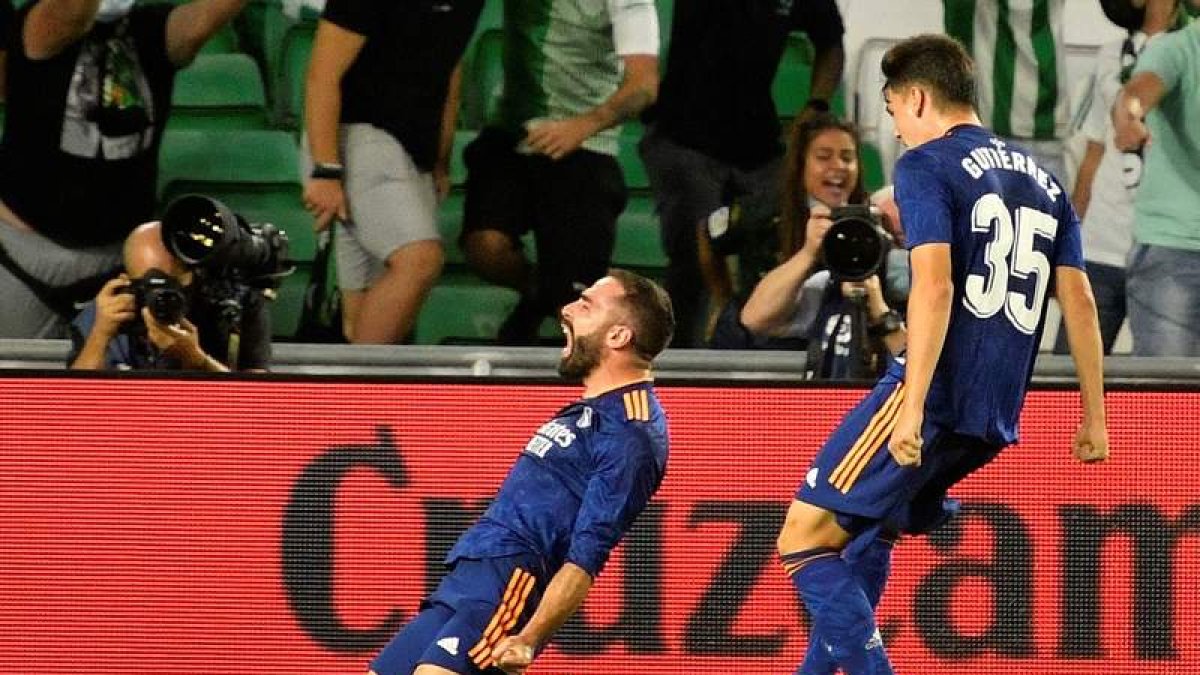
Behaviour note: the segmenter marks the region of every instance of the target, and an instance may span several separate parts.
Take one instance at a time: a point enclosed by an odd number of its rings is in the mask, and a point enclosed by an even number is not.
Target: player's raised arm
[[[1074,361],[1080,385],[1083,413],[1083,418],[1075,443],[1074,454],[1082,462],[1104,461],[1109,453],[1104,402],[1103,367],[1103,350],[1095,302],[1089,281],[1084,271],[1075,267],[1062,265],[1056,268],[1056,291],[1066,329],[1070,352]]]

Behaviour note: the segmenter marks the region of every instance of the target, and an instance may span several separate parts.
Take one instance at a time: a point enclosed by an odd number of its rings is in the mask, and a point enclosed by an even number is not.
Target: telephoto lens
[[[881,225],[879,217],[867,206],[845,206],[831,209],[832,224],[822,243],[822,259],[832,276],[841,281],[862,281],[877,273],[883,262],[890,246],[890,238]]]

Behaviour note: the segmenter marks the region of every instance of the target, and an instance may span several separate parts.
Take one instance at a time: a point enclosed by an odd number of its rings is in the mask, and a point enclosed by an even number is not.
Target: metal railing
[[[392,377],[475,377],[501,379],[539,379],[555,377],[560,352],[553,348],[507,348],[484,346],[371,346],[323,345],[282,343],[273,346],[273,372],[298,375]],[[762,382],[798,382],[804,380],[804,356],[803,352],[761,351],[669,350],[658,359],[656,374],[659,381],[702,380],[731,383]],[[1146,358],[1115,356],[1105,359],[1106,378],[1110,383],[1133,384],[1200,384],[1200,358]],[[70,343],[64,340],[0,340],[0,369],[64,370]],[[1035,368],[1035,382],[1062,383],[1074,381],[1074,367],[1069,357],[1042,353]]]

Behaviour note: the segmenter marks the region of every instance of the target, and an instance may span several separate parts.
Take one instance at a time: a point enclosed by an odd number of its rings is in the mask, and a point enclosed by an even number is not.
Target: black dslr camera
[[[185,289],[174,279],[159,269],[152,269],[141,278],[133,280],[124,291],[135,296],[136,312],[140,315],[143,308],[148,308],[155,320],[164,325],[173,325],[179,323],[187,313],[188,303]]]
[[[862,281],[877,273],[884,262],[888,251],[892,246],[892,238],[883,227],[879,215],[871,207],[864,205],[851,205],[832,208],[830,217],[833,222],[822,243],[822,259],[832,276],[841,281]]]

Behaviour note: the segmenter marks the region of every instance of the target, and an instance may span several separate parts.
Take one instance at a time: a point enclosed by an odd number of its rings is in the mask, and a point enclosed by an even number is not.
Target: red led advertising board
[[[438,579],[440,558],[460,531],[478,514],[533,431],[579,391],[569,386],[271,380],[0,378],[6,407],[0,468],[0,673],[360,673]],[[1200,673],[1200,452],[1200,392],[1113,391],[1108,398],[1114,458],[1103,466],[1081,466],[1068,451],[1080,410],[1073,391],[1034,391],[1025,406],[1022,443],[958,486],[965,514],[932,536],[901,541],[879,616],[892,658],[900,673]],[[671,459],[663,487],[599,579],[586,605],[529,672],[548,674],[655,673],[791,673],[802,656],[805,632],[796,599],[774,556],[774,538],[787,504],[814,451],[862,391],[846,389],[662,386],[659,393],[671,420]]]

